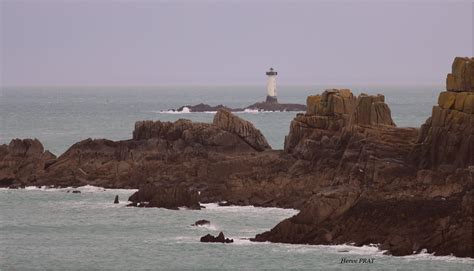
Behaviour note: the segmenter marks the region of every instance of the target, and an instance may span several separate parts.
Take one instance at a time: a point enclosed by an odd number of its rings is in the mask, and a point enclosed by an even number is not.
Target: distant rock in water
[[[183,112],[187,110],[189,110],[189,112],[215,112],[219,110],[220,109],[225,109],[231,111],[243,111],[243,109],[238,109],[240,108],[234,109],[230,108],[223,105],[211,106],[207,104],[201,103],[200,104],[194,105],[189,105],[183,106],[177,109],[171,111],[179,112]]]
[[[120,196],[116,195],[114,200],[114,204],[119,204],[119,197]]]
[[[190,226],[199,226],[210,225],[210,221],[208,220],[207,220],[201,219],[203,220],[199,220],[197,221],[193,224]]]
[[[82,192],[78,190],[77,190],[72,191],[73,194],[78,194]]]
[[[202,237],[201,236],[200,242],[204,242],[221,243],[233,243],[233,239],[225,238],[224,234],[221,231],[217,237],[211,236],[213,235],[208,234]]]
[[[231,112],[240,112],[248,110],[255,111],[275,111],[279,112],[294,111],[306,111],[306,105],[302,104],[286,104],[277,102],[276,98],[268,96],[266,102],[258,102],[243,108],[232,108],[222,105],[213,106],[206,104],[201,103],[196,105],[189,105],[183,106],[177,109],[171,109],[171,111],[176,112],[215,112],[221,109],[224,109]]]

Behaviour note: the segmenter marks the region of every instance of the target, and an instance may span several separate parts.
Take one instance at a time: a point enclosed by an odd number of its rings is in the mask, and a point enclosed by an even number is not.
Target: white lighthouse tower
[[[268,76],[267,85],[267,95],[266,102],[269,103],[277,103],[276,83],[276,79],[277,73],[273,68],[269,68],[271,69],[265,74]]]

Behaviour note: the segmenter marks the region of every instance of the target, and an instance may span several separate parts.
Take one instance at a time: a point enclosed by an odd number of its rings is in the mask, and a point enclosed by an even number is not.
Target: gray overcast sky
[[[88,1],[0,1],[1,13],[1,85],[155,85],[180,84],[258,84],[265,80],[264,72],[272,65],[279,73],[279,84],[419,84],[443,83],[454,56],[473,56],[473,20],[474,4],[470,2],[449,3],[409,2],[393,3],[361,2],[357,3],[305,2],[230,2]]]

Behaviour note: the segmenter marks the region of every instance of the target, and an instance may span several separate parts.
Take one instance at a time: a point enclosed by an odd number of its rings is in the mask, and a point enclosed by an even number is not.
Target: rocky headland
[[[14,140],[8,145],[0,145],[0,185],[15,187],[30,185],[78,186],[85,184],[114,188],[139,188],[130,198],[132,205],[142,207],[160,207],[174,209],[183,206],[199,210],[201,203],[225,201],[229,204],[241,205],[270,206],[300,209],[298,214],[281,222],[269,231],[257,235],[253,240],[302,244],[350,244],[359,245],[376,244],[391,255],[406,255],[419,252],[423,249],[436,255],[453,255],[461,257],[474,257],[473,217],[474,195],[474,58],[456,58],[447,80],[447,90],[440,93],[437,105],[433,107],[432,116],[419,128],[404,128],[396,127],[383,95],[354,95],[348,89],[333,89],[307,98],[305,113],[298,113],[291,123],[284,150],[272,150],[265,138],[250,122],[241,119],[224,108],[219,108],[212,123],[194,123],[188,120],[179,120],[174,122],[140,121],[136,123],[132,139],[120,141],[101,139],[87,139],[75,144],[57,158],[44,149],[38,140]]]

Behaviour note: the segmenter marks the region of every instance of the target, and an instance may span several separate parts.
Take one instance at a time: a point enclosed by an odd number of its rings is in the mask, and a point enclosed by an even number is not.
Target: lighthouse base
[[[266,99],[266,103],[278,103],[277,98],[276,96],[271,96],[267,95]]]

